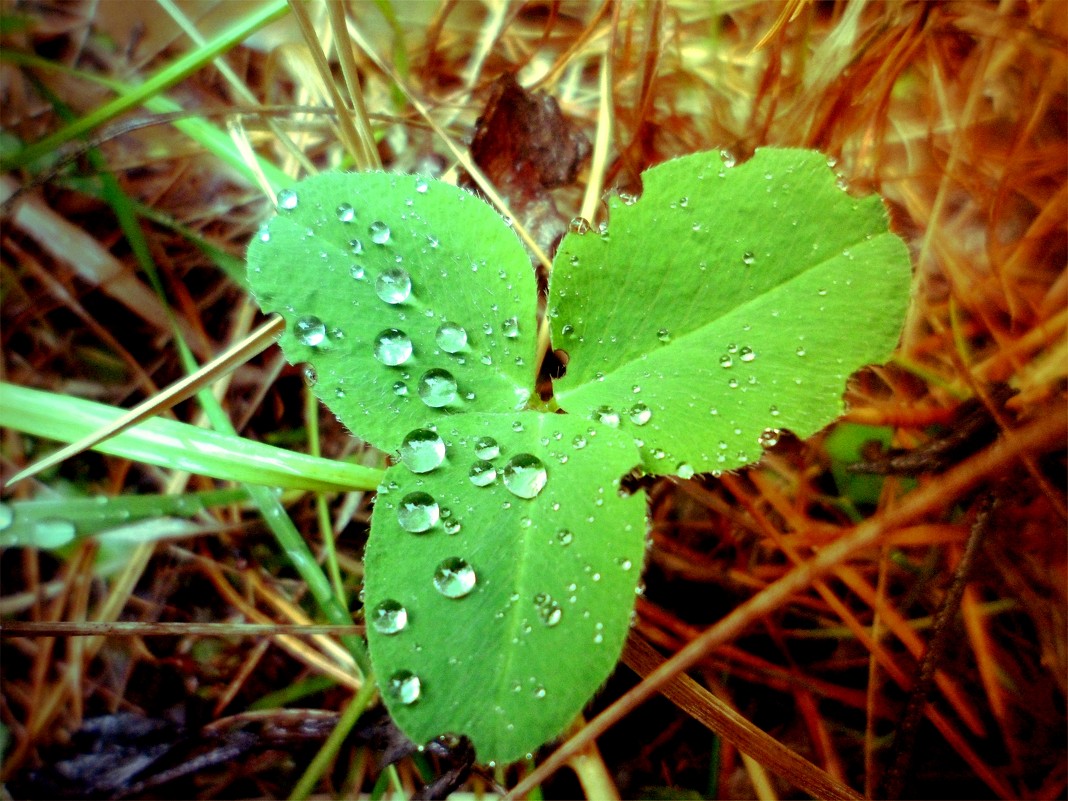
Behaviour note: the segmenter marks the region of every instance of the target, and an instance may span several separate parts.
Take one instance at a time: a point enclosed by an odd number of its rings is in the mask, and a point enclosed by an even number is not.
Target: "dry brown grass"
[[[376,155],[360,151],[360,128],[340,131],[331,116],[284,109],[331,103],[296,25],[277,25],[226,55],[248,98],[214,69],[201,70],[169,93],[192,113],[282,105],[275,128],[233,116],[234,131],[291,174],[379,157],[387,169],[453,171],[493,81],[505,70],[554,96],[592,141],[610,129],[605,147],[576,185],[555,190],[559,208],[597,214],[600,188],[637,188],[644,167],[693,150],[726,149],[742,160],[764,144],[819,148],[856,192],[880,191],[915,259],[915,298],[896,360],[857,376],[849,391],[851,421],[894,426],[896,446],[920,454],[969,396],[986,404],[1002,435],[997,444],[926,464],[911,491],[893,477],[860,522],[833,492],[822,437],[785,443],[757,466],[719,480],[660,481],[651,490],[655,538],[628,663],[645,676],[657,668],[646,641],[668,656],[685,651],[692,677],[835,780],[876,798],[893,789],[923,797],[1060,798],[1066,793],[1065,733],[1068,579],[1064,496],[1068,302],[1068,16],[1061,2],[835,3],[678,3],[395,3],[395,27],[370,3],[348,5],[363,98],[348,92],[324,7],[306,8],[346,103],[362,102],[380,139]],[[149,291],[111,212],[76,185],[92,167],[82,158],[74,169],[32,191],[3,226],[3,380],[129,406],[182,375],[161,305]],[[3,775],[18,778],[69,739],[84,717],[125,710],[155,718],[181,703],[218,729],[263,694],[323,673],[348,682],[343,656],[329,637],[5,638],[1,716],[11,738]],[[62,561],[29,550],[2,554],[4,616],[38,622],[231,620],[307,622],[296,602],[302,591],[272,555],[258,523],[234,508],[222,515],[223,533],[134,553],[124,572],[106,581],[94,577],[90,542]],[[597,750],[572,763],[582,784],[563,777],[543,786],[550,797],[678,785],[731,798],[794,793],[761,767],[780,764],[758,743],[756,764],[739,759],[739,732],[715,743],[703,728],[713,704],[699,692],[679,710],[662,701],[640,706],[622,670],[588,712],[591,717],[623,698],[572,743],[604,730]],[[100,149],[124,192],[237,257],[270,206],[264,195],[167,125],[112,136]],[[5,3],[5,13],[28,13],[34,27],[6,35],[3,46],[127,82],[168,62],[190,46],[153,2]],[[188,343],[202,360],[242,335],[254,321],[243,292],[185,239],[162,225],[144,224],[152,255]],[[300,376],[271,351],[233,373],[223,401],[244,436],[270,440],[302,426]],[[46,90],[83,115],[110,96],[79,77],[0,65],[3,130],[31,142],[61,125]],[[106,494],[210,487],[212,482],[87,454],[47,479]],[[261,754],[241,769],[211,771],[184,789],[202,796],[287,794],[297,774]],[[334,498],[330,506],[345,571],[356,582],[370,499]],[[352,793],[371,789],[374,747],[357,744],[332,779]],[[908,775],[895,779],[892,734],[918,708]],[[8,476],[33,457],[34,442],[5,431],[2,470]],[[245,6],[191,2],[205,36]],[[327,456],[351,452],[353,441],[324,413],[320,440]],[[343,683],[310,697],[308,706],[339,710],[350,692]],[[314,531],[315,503],[304,497],[290,509]],[[937,619],[958,587],[960,618]],[[409,791],[421,782],[411,762],[399,772]],[[931,642],[937,643],[928,684],[920,674]],[[1019,391],[1007,404],[996,401],[999,382]],[[6,175],[8,190],[30,176]],[[18,498],[45,490],[24,483]],[[523,774],[499,774],[511,787]]]

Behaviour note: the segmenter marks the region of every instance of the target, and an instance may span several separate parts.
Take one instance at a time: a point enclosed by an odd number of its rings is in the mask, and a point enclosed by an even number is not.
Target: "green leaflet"
[[[879,198],[855,199],[838,189],[822,155],[805,151],[767,149],[741,167],[728,169],[714,156],[699,153],[648,170],[641,201],[610,199],[611,230],[567,235],[556,257],[548,308],[554,345],[568,352],[567,372],[554,391],[566,415],[524,411],[535,381],[536,294],[533,273],[516,236],[490,208],[460,189],[414,177],[379,173],[319,175],[279,195],[280,212],[249,247],[249,283],[264,309],[281,311],[288,323],[281,344],[290,362],[308,362],[316,375],[315,391],[355,434],[396,455],[376,498],[366,557],[365,609],[371,657],[387,705],[401,728],[418,743],[447,732],[470,736],[481,760],[515,760],[562,732],[615,667],[627,633],[643,557],[644,499],[619,495],[619,480],[634,467],[681,475],[737,468],[756,459],[782,427],[806,436],[834,419],[848,374],[864,364],[884,359],[894,347],[908,298],[909,270],[905,246],[889,233]]]
[[[616,431],[591,429],[590,423],[572,415],[527,414],[454,416],[437,427],[445,449],[445,464],[425,474],[414,473],[402,463],[390,469],[376,502],[366,560],[366,613],[370,648],[386,703],[399,726],[418,743],[447,731],[470,736],[481,759],[515,761],[558,734],[575,717],[616,665],[627,633],[644,551],[645,505],[643,496],[621,497],[618,480],[638,461],[632,438]],[[524,453],[541,461],[529,474],[508,469],[513,459],[524,465]],[[530,499],[538,484],[523,483],[544,469],[544,487]],[[489,434],[496,448],[479,449],[479,440]],[[433,498],[437,512],[426,516],[427,498]],[[454,559],[452,573],[435,572]],[[508,488],[518,480],[520,496]],[[398,632],[398,614],[407,622]]]
[[[471,409],[505,411],[523,408],[533,388],[537,298],[533,270],[519,240],[490,207],[462,189],[416,177],[378,173],[323,173],[279,194],[280,212],[253,241],[248,253],[250,286],[263,310],[281,312],[288,326],[280,342],[290,362],[309,362],[316,373],[314,391],[357,436],[384,450],[395,450],[407,431]]]
[[[640,442],[644,467],[649,473],[688,475],[734,469],[756,460],[782,427],[805,438],[840,414],[845,379],[862,365],[885,360],[895,347],[908,301],[911,274],[906,246],[887,230],[887,215],[878,196],[856,199],[839,189],[821,154],[802,150],[762,149],[746,164],[728,169],[715,154],[700,153],[670,161],[643,173],[644,193],[638,202],[609,199],[609,231],[567,235],[556,256],[548,304],[554,345],[570,355],[566,376],[555,384],[556,400],[571,414],[616,420]]]

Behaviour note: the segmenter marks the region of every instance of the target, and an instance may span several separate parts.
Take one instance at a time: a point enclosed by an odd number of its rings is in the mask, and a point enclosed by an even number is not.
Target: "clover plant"
[[[607,228],[573,225],[555,257],[546,306],[553,348],[567,352],[566,369],[547,404],[536,394],[538,302],[534,271],[517,235],[491,207],[467,191],[423,177],[382,173],[321,173],[278,195],[279,211],[249,248],[249,282],[261,306],[287,318],[281,344],[290,362],[309,363],[316,393],[352,432],[395,458],[377,494],[366,555],[365,609],[370,653],[386,705],[402,730],[419,743],[446,732],[468,735],[482,760],[514,761],[560,733],[611,673],[621,653],[640,580],[646,537],[645,498],[621,492],[621,478],[636,467],[649,474],[681,476],[735,469],[756,460],[784,427],[806,437],[841,413],[844,384],[851,371],[888,357],[896,343],[909,295],[910,271],[906,247],[889,229],[879,197],[855,198],[840,189],[823,156],[803,150],[764,149],[739,167],[707,152],[676,159],[646,171],[642,197],[610,197]]]

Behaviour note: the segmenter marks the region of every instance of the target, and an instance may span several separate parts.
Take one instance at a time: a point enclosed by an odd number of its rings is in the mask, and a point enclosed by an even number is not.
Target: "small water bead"
[[[750,251],[745,251],[742,258],[743,264],[747,266],[750,266],[755,263],[755,255]]]
[[[772,416],[779,416],[780,412],[779,408],[775,405],[769,406],[769,414]]]
[[[435,570],[433,577],[434,586],[443,596],[453,599],[461,598],[469,594],[477,584],[477,577],[473,568],[463,559],[456,557],[449,557],[442,561]]]
[[[733,366],[733,362],[732,358],[729,354],[725,354],[720,357],[719,361],[719,365],[725,369],[729,369]]]
[[[692,479],[696,473],[695,469],[690,464],[683,462],[676,467],[676,472],[679,477],[683,479]]]
[[[407,611],[403,605],[394,599],[388,599],[379,603],[373,610],[371,614],[370,622],[376,631],[382,634],[389,635],[397,634],[407,626],[408,618]]]
[[[389,366],[397,366],[405,363],[412,356],[413,350],[412,342],[406,333],[399,329],[391,328],[381,331],[375,338],[373,348],[374,357],[383,364]]]
[[[752,362],[755,358],[755,354],[751,347],[742,347],[739,352],[739,356],[741,361],[746,362]]]
[[[395,672],[390,678],[386,690],[387,694],[404,705],[410,705],[416,702],[421,694],[421,680],[410,671],[402,670]]]
[[[407,300],[410,295],[412,287],[410,276],[407,271],[399,267],[395,267],[385,270],[376,281],[376,293],[380,299],[389,304],[398,304]]]
[[[355,213],[351,204],[343,203],[337,207],[336,212],[338,220],[343,223],[349,223],[354,219]]]
[[[418,179],[415,186],[416,192],[423,194],[427,193],[428,189],[428,182],[423,179]]]
[[[297,319],[294,325],[294,333],[300,343],[307,346],[314,347],[318,346],[323,343],[326,337],[326,326],[320,318],[312,315],[306,315]]]
[[[414,473],[427,473],[437,468],[443,463],[446,452],[445,444],[441,437],[434,431],[429,429],[416,429],[406,435],[400,447],[400,461]]]
[[[438,523],[440,516],[440,509],[435,499],[427,493],[418,491],[407,494],[401,501],[397,511],[398,523],[404,530],[413,533],[421,533],[428,530]]]
[[[767,428],[758,436],[758,442],[761,447],[766,448],[771,448],[778,444],[781,433],[779,429]]]
[[[14,512],[9,504],[0,503],[0,531],[7,529],[14,522]]]
[[[579,235],[583,235],[591,230],[591,225],[589,221],[581,217],[574,217],[569,224],[568,231],[573,234]]]
[[[562,529],[556,533],[556,538],[559,544],[563,546],[569,546],[573,541],[573,533],[567,529]]]
[[[37,547],[47,549],[58,548],[74,540],[77,533],[75,525],[69,520],[61,518],[46,518],[35,522],[29,541]]]
[[[260,241],[265,243],[269,242],[271,238],[268,226],[265,223],[258,231],[257,235]]]
[[[802,346],[799,345],[796,349],[796,355],[803,358],[806,354],[806,349]]]
[[[496,440],[492,437],[488,436],[478,438],[475,443],[475,455],[480,459],[486,460],[496,458],[500,453],[500,449]]]
[[[617,563],[624,572],[631,570],[633,565],[631,560],[626,558],[622,558],[617,559]]]
[[[501,325],[502,332],[506,338],[517,338],[519,335],[519,326],[518,319],[514,316],[504,320]]]
[[[426,371],[419,380],[418,391],[420,397],[426,405],[432,408],[441,408],[454,402],[457,398],[457,383],[452,374],[446,370],[437,368]]]
[[[572,443],[575,449],[584,449],[587,445],[587,439],[581,435],[577,435],[573,438]]]
[[[629,410],[629,418],[634,425],[642,426],[648,423],[652,415],[650,408],[645,403],[637,403]]]
[[[524,430],[523,422],[516,420],[511,425],[512,431],[519,433]]]
[[[507,489],[518,497],[529,499],[536,497],[544,488],[547,482],[547,473],[544,465],[540,459],[532,454],[526,453],[520,453],[510,459],[503,472],[503,481]]]
[[[594,416],[596,420],[602,424],[611,427],[616,428],[621,424],[620,415],[608,406],[601,406],[595,411]]]
[[[738,379],[732,378],[728,382],[728,387],[732,389],[736,389],[739,385]]]
[[[303,375],[305,383],[309,387],[313,387],[317,384],[318,378],[317,372],[314,366],[310,365],[306,365],[303,369]]]
[[[479,459],[475,462],[470,469],[469,474],[469,479],[474,486],[481,487],[489,486],[496,480],[497,474],[496,468],[491,462]]]
[[[363,266],[358,264],[353,264],[350,268],[350,275],[353,279],[361,281],[365,279],[365,270]]]
[[[359,256],[363,254],[364,249],[361,240],[354,238],[348,242],[351,254]]]
[[[440,348],[447,353],[456,353],[462,350],[466,347],[468,339],[466,330],[461,326],[454,323],[446,322],[439,327],[435,335],[435,340]]]
[[[393,394],[400,397],[406,396],[408,393],[408,385],[403,381],[397,380],[392,386]]]
[[[669,330],[665,328],[660,328],[657,333],[657,337],[659,341],[663,343],[667,343],[671,341],[672,336]]]
[[[534,596],[534,604],[541,623],[547,627],[554,627],[559,623],[562,617],[562,609],[558,603],[547,593],[539,593]]]
[[[462,527],[460,521],[453,519],[443,521],[443,526],[444,532],[448,535],[453,536],[459,533]]]
[[[389,240],[391,235],[391,231],[388,225],[380,220],[376,220],[369,224],[368,231],[374,244],[385,245]]]
[[[277,198],[279,208],[286,210],[292,210],[297,207],[299,199],[297,193],[290,189],[283,189],[278,194]]]

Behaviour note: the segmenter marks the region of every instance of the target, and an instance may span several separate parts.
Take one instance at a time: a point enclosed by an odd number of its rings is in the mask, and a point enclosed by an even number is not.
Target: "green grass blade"
[[[169,420],[154,418],[99,444],[95,449],[102,452],[175,470],[185,470],[222,479],[283,488],[322,491],[373,490],[380,482],[383,471],[365,466],[316,458]],[[0,382],[0,426],[63,442],[73,442],[112,422],[123,414],[122,410],[89,401]]]
[[[146,81],[52,134],[27,147],[9,159],[0,161],[0,168],[6,171],[27,165],[96,127],[137,106],[175,84],[239,43],[258,29],[284,15],[289,8],[285,0],[271,0],[242,19],[203,46],[191,51],[160,70]]]

